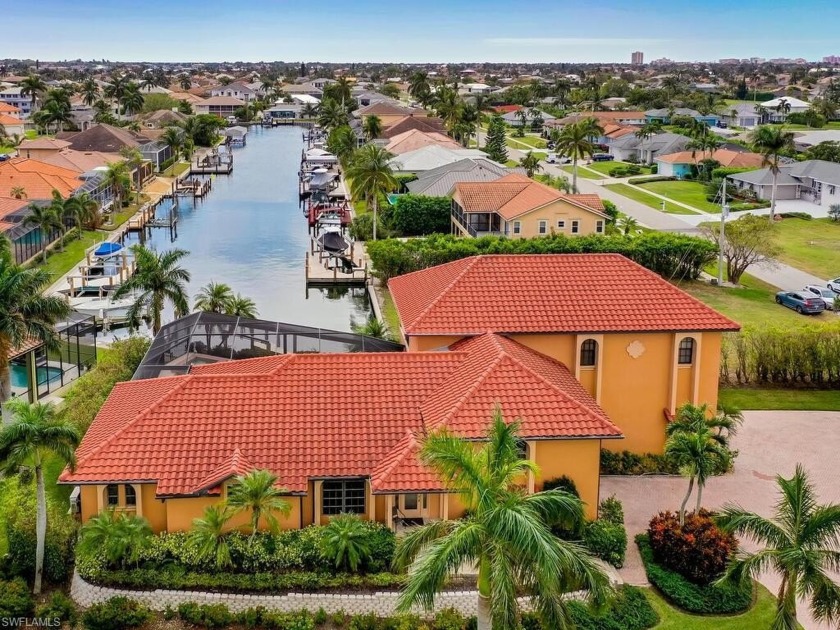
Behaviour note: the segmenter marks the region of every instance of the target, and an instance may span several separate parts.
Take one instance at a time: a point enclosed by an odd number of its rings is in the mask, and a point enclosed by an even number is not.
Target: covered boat
[[[336,253],[340,253],[346,251],[350,247],[350,243],[345,236],[341,234],[340,230],[332,228],[324,231],[316,239],[318,244],[323,251]]]

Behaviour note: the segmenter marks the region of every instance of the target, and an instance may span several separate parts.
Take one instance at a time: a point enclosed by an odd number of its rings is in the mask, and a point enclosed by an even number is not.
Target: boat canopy
[[[320,188],[324,187],[335,179],[338,176],[334,173],[324,172],[314,172],[312,177],[310,181],[310,188]]]
[[[93,255],[98,257],[111,255],[120,251],[123,247],[120,243],[107,242],[103,242],[98,245],[94,251]]]
[[[322,233],[316,240],[324,251],[340,253],[345,251],[350,245],[349,241],[338,231],[329,230]]]

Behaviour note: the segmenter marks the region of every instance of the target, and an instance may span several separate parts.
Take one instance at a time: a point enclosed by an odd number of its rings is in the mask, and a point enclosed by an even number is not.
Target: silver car
[[[834,310],[834,301],[836,297],[840,296],[839,294],[830,289],[816,285],[805,285],[804,291],[814,296],[822,299],[825,304],[825,308],[828,310]]]
[[[830,280],[827,284],[828,288],[836,293],[840,293],[840,277]]]

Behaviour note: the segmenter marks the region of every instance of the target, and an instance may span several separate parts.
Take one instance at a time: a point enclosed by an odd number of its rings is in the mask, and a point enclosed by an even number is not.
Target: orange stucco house
[[[328,521],[331,515],[349,511],[388,524],[455,518],[463,513],[463,505],[417,457],[423,434],[443,427],[469,440],[482,440],[496,404],[508,419],[522,419],[523,456],[536,462],[541,472],[523,481],[529,491],[540,490],[545,480],[566,474],[574,480],[590,517],[595,517],[599,498],[599,456],[602,447],[660,450],[667,413],[684,401],[715,401],[720,333],[738,326],[626,258],[610,255],[574,256],[488,256],[466,259],[390,280],[390,285],[408,344],[408,352],[293,354],[192,366],[188,374],[118,383],[79,446],[77,469],[63,472],[59,482],[80,486],[82,521],[107,508],[145,516],[155,531],[184,531],[209,506],[223,499],[234,476],[263,467],[278,475],[293,508],[282,527],[295,528]]]

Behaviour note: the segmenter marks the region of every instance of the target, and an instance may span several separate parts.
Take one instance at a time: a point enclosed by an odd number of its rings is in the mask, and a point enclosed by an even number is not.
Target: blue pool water
[[[28,389],[29,387],[26,365],[12,363],[10,367],[11,369],[11,382],[13,388],[19,388]],[[62,373],[62,369],[55,367],[48,366],[37,368],[37,378],[38,384],[44,384],[48,382],[52,382],[59,381]]]
[[[307,224],[298,202],[298,174],[303,143],[301,127],[260,128],[252,125],[247,136],[247,147],[234,149],[235,162],[233,174],[214,176],[212,189],[204,200],[194,204],[191,198],[181,198],[176,240],[172,243],[168,228],[155,228],[145,244],[158,250],[180,248],[191,252],[182,263],[192,274],[189,290],[191,306],[197,290],[211,281],[222,282],[255,301],[261,319],[272,320],[340,330],[350,330],[351,318],[362,321],[369,317],[370,303],[366,291],[360,288],[306,289],[304,263],[309,244]],[[156,213],[160,219],[168,216],[170,203],[165,200]],[[164,322],[173,321],[172,311],[164,313]],[[138,240],[135,235],[127,243]]]

